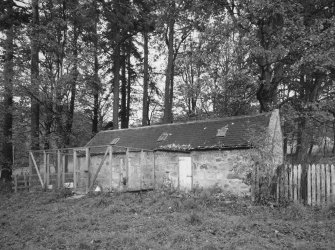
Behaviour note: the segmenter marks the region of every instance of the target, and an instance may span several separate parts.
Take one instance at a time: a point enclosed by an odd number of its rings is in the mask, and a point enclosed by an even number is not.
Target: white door
[[[179,186],[180,190],[187,191],[191,190],[192,188],[192,170],[191,157],[179,157]]]

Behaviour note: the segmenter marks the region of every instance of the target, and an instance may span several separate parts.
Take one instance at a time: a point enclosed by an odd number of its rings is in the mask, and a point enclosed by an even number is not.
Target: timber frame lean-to
[[[102,168],[109,168],[107,177],[110,183],[110,190],[128,190],[127,180],[129,175],[129,162],[130,160],[129,153],[134,151],[138,153],[139,157],[139,165],[141,169],[148,165],[145,154],[152,151],[148,150],[123,147],[112,145],[105,145],[101,146],[97,146],[57,149],[53,150],[39,150],[29,151],[29,170],[24,173],[17,171],[13,174],[15,187],[16,192],[19,187],[18,183],[18,179],[23,176],[24,181],[20,188],[32,188],[38,186],[50,189],[67,187],[72,189],[76,192],[86,193],[95,189],[98,184],[99,175]],[[154,175],[154,165],[150,166],[152,174],[152,180],[148,186],[148,180],[145,186],[143,182],[143,177],[140,172],[137,177],[139,180],[138,185],[131,189],[148,189],[153,187]],[[115,155],[123,154],[123,166],[113,167],[111,167],[116,160]],[[94,159],[94,167],[92,161],[92,156]],[[121,170],[122,167],[124,171]]]

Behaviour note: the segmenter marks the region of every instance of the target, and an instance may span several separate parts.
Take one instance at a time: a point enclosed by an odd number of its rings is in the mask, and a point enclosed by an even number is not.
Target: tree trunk
[[[77,41],[79,36],[79,32],[77,26],[76,28],[76,24],[74,24],[73,27],[73,57],[73,66],[71,74],[71,92],[70,105],[68,110],[66,124],[65,145],[68,146],[70,145],[70,141],[72,130],[74,114],[75,101],[76,97],[76,90],[78,74],[79,74],[78,69],[78,46]]]
[[[166,70],[165,90],[164,103],[164,110],[163,123],[171,123],[173,122],[172,109],[172,102],[173,96],[170,95],[173,94],[172,85],[171,87],[173,73],[173,69],[174,45],[174,27],[175,21],[173,15],[170,15],[169,21],[168,24],[168,62]],[[170,12],[174,13],[174,3],[172,3],[172,11]]]
[[[113,93],[114,97],[113,102],[113,125],[114,129],[118,129],[119,127],[119,94],[120,82],[119,84],[120,78],[120,73],[119,75],[120,67],[120,46],[117,41],[116,44],[114,52],[114,70]]]
[[[4,79],[3,105],[4,110],[3,131],[2,157],[1,175],[1,179],[9,181],[11,180],[12,169],[13,159],[12,149],[12,145],[13,113],[13,88],[14,66],[14,61],[13,63],[14,55],[14,31],[12,26],[5,32],[6,38],[4,44],[4,48],[5,52],[4,57],[4,69],[3,73]],[[12,12],[12,8],[11,6],[7,12]],[[9,14],[11,17],[12,13]]]
[[[296,162],[298,163],[302,163],[306,162],[308,150],[308,144],[309,144],[308,140],[308,136],[306,132],[306,124],[307,122],[305,117],[300,117],[298,123],[298,128],[297,143],[296,158]]]
[[[148,48],[148,34],[145,30],[145,32],[143,32],[144,44],[144,68],[143,87],[143,93],[142,112],[142,126],[146,126],[149,125],[149,109],[148,90],[149,83],[148,60],[148,53],[149,55]]]
[[[126,128],[128,127],[127,120],[127,86],[126,67],[126,54],[125,49],[124,47],[124,52],[122,57],[121,74],[121,113],[120,111],[121,128]]]
[[[127,129],[129,126],[130,113],[131,95],[131,81],[132,77],[131,60],[131,47],[129,43],[127,58],[127,70],[128,74],[127,83],[127,98],[126,115],[126,123]],[[128,42],[130,43],[130,41]]]
[[[33,30],[31,38],[31,90],[33,95],[34,95],[31,99],[31,150],[39,150],[39,119],[40,107],[38,97],[39,99],[39,31],[38,33],[39,17],[38,0],[32,0],[32,26]]]
[[[93,92],[93,110],[92,129],[92,133],[93,137],[98,131],[99,117],[99,95],[100,89],[99,74],[98,76],[99,71],[98,52],[98,37],[97,30],[98,18],[99,18],[98,14],[97,5],[97,1],[94,1],[94,5],[96,13],[95,19],[94,30],[94,38],[93,42],[94,48],[94,71]]]
[[[260,108],[260,112],[268,112],[272,110],[273,108],[273,104],[276,92],[277,86],[272,82],[271,81],[271,74],[270,70],[268,66],[264,66],[266,67],[261,67],[260,84],[260,86],[257,91],[256,95],[258,102],[259,100]]]

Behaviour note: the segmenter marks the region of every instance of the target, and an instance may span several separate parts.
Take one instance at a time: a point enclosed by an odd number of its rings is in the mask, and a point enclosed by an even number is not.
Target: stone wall
[[[222,188],[223,190],[237,194],[246,194],[250,192],[250,186],[249,186],[242,182],[246,175],[239,173],[235,170],[240,166],[244,167],[247,166],[251,166],[252,164],[250,155],[252,153],[250,149],[245,150],[235,150],[213,151],[196,151],[191,153],[192,158],[193,176],[193,186],[196,187],[210,188],[216,185]]]
[[[178,174],[179,168],[178,170],[179,164],[179,157],[187,156],[191,156],[190,155],[189,153],[167,152],[159,151],[155,153],[155,181],[156,187],[169,186],[176,188],[178,188],[179,184],[179,178]]]
[[[195,151],[190,153],[160,152],[155,152],[155,177],[156,187],[167,186],[171,186],[175,188],[179,188],[179,157],[191,156],[192,166],[193,188],[198,187],[209,188],[216,185],[227,191],[238,194],[246,194],[250,192],[250,188],[251,187],[242,182],[245,175],[239,174],[235,170],[240,165],[243,167],[252,165],[251,158],[251,150],[230,150],[220,151],[215,150],[211,151]]]

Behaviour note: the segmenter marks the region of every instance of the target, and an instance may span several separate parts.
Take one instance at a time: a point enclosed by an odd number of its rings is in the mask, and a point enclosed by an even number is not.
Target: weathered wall
[[[250,192],[250,186],[244,184],[242,180],[245,176],[239,175],[233,170],[240,165],[244,167],[252,164],[250,155],[252,150],[244,150],[216,151],[195,151],[189,154],[184,153],[166,152],[155,152],[155,177],[156,187],[166,186],[170,186],[177,188],[179,187],[179,157],[190,156],[192,161],[193,188],[196,187],[210,188],[216,185],[229,192],[241,194]]]
[[[155,181],[156,187],[167,186],[171,186],[175,188],[178,188],[179,183],[178,174],[179,168],[178,170],[179,164],[179,157],[190,156],[190,154],[186,153],[169,152],[157,151],[159,152],[155,152]]]
[[[235,171],[236,167],[242,166],[244,167],[252,164],[250,157],[251,150],[226,150],[222,151],[196,151],[191,153],[192,158],[193,176],[193,187],[199,186],[198,187],[208,188],[216,185],[220,186],[223,190],[238,194],[249,193],[250,191],[250,186],[244,184],[242,180],[245,176],[239,174]]]
[[[133,189],[135,190],[149,188],[153,186],[153,164],[154,164],[152,152],[128,152],[128,158],[126,153],[113,153],[112,162],[112,167],[110,167],[110,158],[108,154],[101,168],[95,183],[102,187],[106,191],[114,189],[120,190],[129,189]],[[103,155],[96,155],[90,157],[90,169],[89,169],[91,181],[96,173],[103,158]],[[86,175],[84,174],[85,170],[85,158],[80,156],[78,164],[80,175],[78,185],[82,187],[86,185],[87,181]]]

